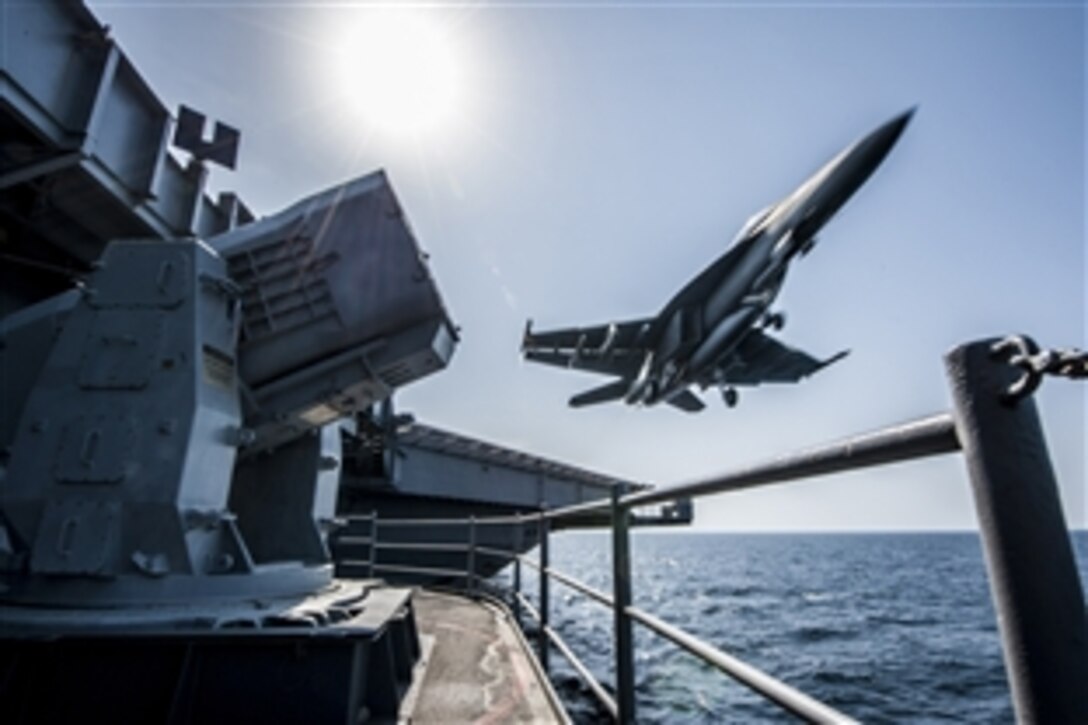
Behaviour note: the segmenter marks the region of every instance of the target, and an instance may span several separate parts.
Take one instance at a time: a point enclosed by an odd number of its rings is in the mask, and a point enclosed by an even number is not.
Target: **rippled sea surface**
[[[974,533],[862,534],[745,534],[637,532],[632,539],[634,603],[861,721],[878,723],[1013,722],[1013,717],[979,540]],[[662,723],[793,722],[789,717],[716,670],[636,625],[637,720]],[[611,611],[553,581],[551,615],[553,626],[603,683],[613,682]],[[611,592],[610,538],[600,531],[554,535],[551,546],[552,566],[592,586]],[[585,687],[557,653],[552,653],[553,680],[578,723],[601,719]],[[1082,582],[1088,581],[1088,533],[1074,534]],[[535,600],[536,581],[526,570],[526,591]]]

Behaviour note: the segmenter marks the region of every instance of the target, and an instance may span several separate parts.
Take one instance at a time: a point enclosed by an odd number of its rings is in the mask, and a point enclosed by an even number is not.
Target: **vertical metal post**
[[[372,510],[371,515],[370,545],[369,549],[368,568],[368,578],[374,578],[375,574],[375,567],[377,558],[378,536],[378,515],[376,510]]]
[[[549,624],[549,577],[547,570],[549,563],[549,520],[541,514],[538,519],[539,559],[540,566],[539,573],[539,612],[540,616],[538,642],[540,663],[545,673],[549,673],[549,640],[545,632]]]
[[[616,680],[616,699],[618,711],[618,722],[622,725],[635,722],[635,697],[633,631],[631,620],[626,611],[631,604],[630,560],[629,547],[629,510],[619,504],[621,492],[618,486],[613,486],[611,496],[613,584]]]
[[[514,537],[513,582],[513,608],[516,621],[520,628],[522,621],[521,602],[520,598],[521,588],[521,562],[520,557],[523,545],[523,524],[520,513],[516,517]]]
[[[1088,722],[1088,631],[1084,599],[1062,512],[1059,494],[1034,403],[1028,396],[1015,402],[1002,401],[1001,395],[1018,376],[1016,368],[991,356],[992,340],[960,346],[946,356],[946,368],[952,384],[956,427],[969,471],[1004,652],[1017,721],[1027,723]]]
[[[475,516],[469,516],[467,563],[466,567],[467,581],[467,588],[470,593],[474,593],[476,589],[476,521]]]

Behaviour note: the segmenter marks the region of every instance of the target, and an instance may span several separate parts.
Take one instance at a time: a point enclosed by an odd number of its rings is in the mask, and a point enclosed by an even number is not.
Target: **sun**
[[[464,58],[449,31],[437,22],[438,16],[418,10],[371,9],[356,14],[337,31],[332,56],[331,78],[337,110],[347,113],[346,122],[362,124],[368,130],[393,140],[425,140],[447,132],[457,123],[466,100],[464,90]]]

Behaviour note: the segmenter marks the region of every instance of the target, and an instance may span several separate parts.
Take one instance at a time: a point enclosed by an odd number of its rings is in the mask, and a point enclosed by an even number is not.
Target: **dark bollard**
[[[1002,396],[1021,373],[990,350],[996,341],[982,341],[954,349],[945,358],[953,392],[956,429],[968,466],[1017,720],[1024,723],[1088,723],[1088,630],[1084,599],[1061,506],[1058,490],[1033,399],[1026,395],[1015,402]]]

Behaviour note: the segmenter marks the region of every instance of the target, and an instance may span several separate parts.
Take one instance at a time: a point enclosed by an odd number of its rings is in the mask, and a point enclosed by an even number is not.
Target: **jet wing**
[[[685,285],[679,292],[675,294],[652,322],[654,327],[649,334],[654,337],[660,334],[661,328],[668,323],[673,313],[679,308],[697,304],[708,296],[714,288],[723,279],[730,275],[741,259],[754,242],[754,238],[750,236],[741,236],[729,249]]]
[[[818,360],[805,352],[789,347],[758,329],[754,329],[747,335],[733,352],[719,366],[720,374],[718,381],[724,384],[743,385],[757,385],[763,383],[794,383],[845,357],[849,351],[843,351],[825,360]]]
[[[525,359],[546,364],[632,378],[636,374],[645,357],[646,350],[641,343],[642,336],[652,323],[652,319],[641,319],[626,322],[576,328],[565,328],[535,333],[531,328],[531,322],[527,324],[522,343],[522,352]]]

